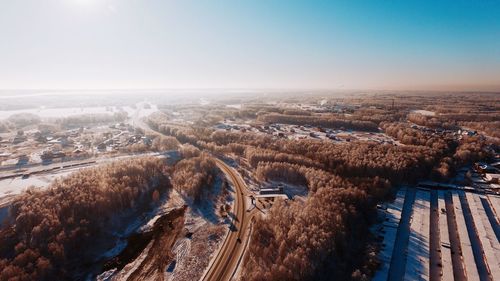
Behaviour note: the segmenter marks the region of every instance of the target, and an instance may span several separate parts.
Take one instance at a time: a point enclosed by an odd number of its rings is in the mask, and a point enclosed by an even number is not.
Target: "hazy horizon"
[[[246,92],[263,92],[267,91],[272,92],[309,92],[313,93],[317,92],[340,93],[358,92],[369,93],[410,93],[466,93],[470,92],[485,93],[499,93],[500,89],[493,86],[486,86],[488,85],[478,88],[455,89],[439,88],[430,89],[432,88],[413,89],[409,88],[396,88],[392,89],[388,88],[306,88],[287,88],[283,87],[255,88],[234,88],[224,87],[202,88],[190,87],[178,88],[146,88],[115,88],[111,87],[107,88],[26,88],[0,88],[0,95],[7,92],[40,92],[44,91],[65,92],[100,92],[126,91],[134,92],[132,91],[171,92],[189,92],[193,91],[200,92],[225,92],[229,93]]]
[[[300,90],[364,90],[383,91],[387,90],[432,91],[500,91],[500,1],[298,1],[152,1],[114,0],[54,0],[44,1],[24,0],[20,1],[0,1],[0,33],[3,42],[0,46],[0,89],[61,90],[225,89]]]

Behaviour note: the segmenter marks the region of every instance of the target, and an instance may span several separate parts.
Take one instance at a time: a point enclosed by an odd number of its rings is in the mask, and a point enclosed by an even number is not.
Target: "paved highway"
[[[234,217],[233,218],[233,225],[216,255],[211,262],[205,273],[201,279],[203,281],[226,280],[230,280],[234,278],[241,262],[248,243],[251,226],[251,222],[253,217],[257,211],[255,208],[248,212],[247,211],[246,197],[249,196],[245,183],[241,177],[236,171],[221,160],[216,159],[216,164],[232,183],[235,189],[235,202],[233,208]],[[142,128],[146,134],[162,135],[154,130],[136,114],[132,118],[134,126]]]
[[[242,259],[249,236],[250,227],[255,208],[252,212],[247,212],[246,198],[248,194],[245,183],[238,173],[221,160],[217,159],[216,162],[218,166],[232,183],[235,189],[235,196],[233,226],[230,230],[219,251],[209,265],[207,270],[201,280],[208,281],[230,280],[234,277]]]

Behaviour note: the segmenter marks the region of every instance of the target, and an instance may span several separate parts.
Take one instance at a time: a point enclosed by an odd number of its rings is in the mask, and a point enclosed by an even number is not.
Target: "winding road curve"
[[[215,158],[216,164],[232,183],[235,189],[235,200],[233,208],[233,225],[216,255],[212,260],[200,281],[207,281],[232,280],[235,276],[244,254],[249,241],[252,222],[252,219],[257,212],[255,208],[247,212],[247,202],[246,198],[250,195],[247,189],[244,181],[236,171],[220,159]],[[134,125],[144,129],[148,133],[162,135],[148,126],[142,119],[134,117]]]
[[[203,281],[230,280],[234,277],[245,251],[245,246],[249,237],[249,232],[254,211],[247,212],[246,199],[248,192],[245,184],[242,178],[236,171],[221,160],[216,159],[217,165],[233,184],[235,188],[235,197],[233,224],[227,236],[218,252],[209,265],[205,273],[201,279]]]

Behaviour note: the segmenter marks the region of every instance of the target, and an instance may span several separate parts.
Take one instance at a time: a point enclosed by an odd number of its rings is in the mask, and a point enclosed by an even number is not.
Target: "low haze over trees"
[[[150,158],[109,165],[104,168],[86,170],[56,182],[46,191],[30,190],[17,199],[12,208],[7,225],[0,233],[0,280],[19,275],[21,280],[42,279],[48,280],[68,278],[78,259],[89,260],[93,239],[105,235],[102,229],[122,212],[148,207],[171,187],[196,204],[203,201],[217,177],[217,168],[212,155],[233,157],[246,178],[261,184],[276,181],[307,187],[307,195],[298,200],[276,201],[267,215],[256,220],[243,269],[243,280],[369,280],[377,267],[376,248],[370,228],[376,220],[376,205],[390,198],[395,188],[402,183],[412,184],[425,179],[448,181],[459,167],[487,159],[498,146],[498,108],[488,104],[490,100],[463,98],[454,109],[448,105],[453,96],[438,98],[414,95],[403,98],[382,94],[353,100],[336,101],[324,99],[325,107],[318,107],[320,98],[308,109],[280,106],[280,102],[269,104],[260,101],[243,105],[241,110],[213,104],[206,107],[190,106],[164,106],[165,112],[152,115],[145,122],[162,136],[152,138],[151,146],[139,144],[130,151],[163,151],[179,148],[181,159],[172,167],[167,168],[161,160]],[[323,138],[314,138],[292,139],[294,132],[287,127],[286,134],[271,130],[274,123],[316,127],[314,133],[324,132]],[[358,134],[359,138],[348,141],[326,137],[326,129],[344,130],[344,134]],[[5,122],[4,127],[26,123],[32,116],[19,117]],[[59,124],[73,126],[78,124],[78,119],[60,120]],[[183,124],[176,119],[187,115],[191,118]],[[98,117],[83,122],[100,122]],[[469,128],[486,133],[469,132]]]
[[[0,133],[2,133],[7,132],[14,128],[14,125],[8,121],[1,121],[0,119]]]
[[[299,115],[294,115],[276,114],[267,114],[259,116],[258,120],[269,123],[279,123],[301,125],[306,125],[319,126],[336,129],[342,128],[347,129],[357,130],[364,131],[378,131],[378,126],[374,123],[370,121],[349,120],[333,118],[328,116],[322,115],[309,116]]]
[[[170,150],[177,149],[179,145],[179,143],[176,138],[169,136],[158,136],[153,139],[152,144],[152,149],[156,151],[165,151]]]
[[[18,113],[11,115],[8,119],[8,121],[15,125],[17,128],[21,128],[30,125],[34,125],[40,123],[41,121],[40,117],[37,115],[29,113]]]
[[[94,124],[114,122],[123,122],[127,117],[127,113],[123,111],[124,112],[117,112],[113,114],[108,114],[104,113],[100,114],[86,114],[70,116],[62,118],[56,120],[56,123],[61,125],[63,127],[67,128],[71,128],[78,127],[90,124]]]
[[[363,108],[351,111],[348,115],[307,113],[270,107],[258,114],[257,122],[320,126],[326,128],[342,128],[356,130],[378,131],[378,127],[395,140],[397,145],[360,141],[342,144],[322,140],[298,140],[282,139],[269,135],[221,130],[217,130],[210,134],[202,134],[200,130],[191,128],[182,132],[166,127],[164,131],[177,137],[180,142],[186,142],[217,153],[232,153],[243,158],[259,182],[278,181],[307,186],[310,195],[303,201],[276,202],[266,217],[258,220],[255,226],[243,275],[245,280],[369,280],[377,266],[376,253],[368,227],[374,222],[375,207],[378,202],[386,200],[394,186],[400,183],[413,183],[430,177],[445,181],[451,177],[458,166],[488,158],[491,142],[479,137],[457,137],[457,120],[444,119],[437,115],[433,117],[411,112],[417,102],[390,106],[385,101],[379,108]],[[379,106],[375,100],[371,106]],[[195,144],[193,138],[199,139]]]

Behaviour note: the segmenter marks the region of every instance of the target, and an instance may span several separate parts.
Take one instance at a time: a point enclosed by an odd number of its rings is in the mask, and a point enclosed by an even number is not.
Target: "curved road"
[[[237,270],[243,256],[249,235],[251,220],[253,216],[253,212],[247,212],[246,200],[247,192],[246,186],[243,180],[235,170],[219,159],[216,159],[217,166],[222,170],[227,177],[233,184],[235,188],[235,196],[233,225],[217,254],[210,264],[207,270],[201,280],[205,281],[224,280],[231,280],[234,276]]]
[[[251,221],[256,211],[255,207],[252,211],[247,212],[246,197],[249,196],[245,183],[238,172],[221,160],[214,157],[217,165],[230,181],[232,182],[235,189],[235,199],[233,211],[233,224],[215,257],[211,261],[203,276],[200,280],[207,281],[231,280],[235,275],[241,261],[247,245],[249,241],[249,236],[251,229]],[[134,125],[144,129],[145,132],[162,135],[151,128],[137,116],[134,120]]]

